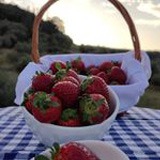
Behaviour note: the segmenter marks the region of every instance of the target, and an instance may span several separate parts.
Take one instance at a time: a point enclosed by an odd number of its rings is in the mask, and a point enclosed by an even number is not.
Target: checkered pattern
[[[117,146],[125,153],[126,153],[131,160],[160,160],[160,110],[155,110],[144,108],[133,107],[132,109],[128,111],[125,115],[116,119],[108,133],[107,132],[102,140]],[[0,109],[0,159],[7,160],[26,160],[31,158],[38,154],[46,149],[44,145],[39,142],[29,129],[25,122],[22,112],[22,107],[8,107]]]

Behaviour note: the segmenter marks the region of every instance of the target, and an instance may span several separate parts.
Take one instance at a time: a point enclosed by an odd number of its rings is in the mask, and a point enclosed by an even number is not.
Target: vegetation
[[[138,104],[136,105],[140,107],[144,107],[144,106],[148,108],[152,108],[151,107],[156,109],[160,109],[160,99],[159,101],[160,94],[159,89],[160,91],[160,87],[157,88],[157,86],[150,85],[147,89],[144,94],[141,98]],[[160,82],[160,79],[159,80]]]
[[[2,107],[14,105],[15,91],[15,87],[18,75],[30,61],[31,43],[32,27],[34,16],[35,15],[26,11],[22,10],[15,6],[3,4],[0,3],[0,107]],[[73,43],[72,39],[59,30],[59,28],[51,21],[43,21],[40,26],[40,51],[41,55],[56,53],[56,54],[61,53],[70,53],[74,52],[87,53],[113,53],[127,51],[125,50],[117,50],[104,47],[84,45],[77,46]],[[138,106],[160,108],[160,104],[158,100],[160,94],[158,90],[160,87],[160,54],[157,52],[148,52],[152,62],[152,69],[153,73],[150,82],[151,86],[147,89],[145,93],[141,98]]]

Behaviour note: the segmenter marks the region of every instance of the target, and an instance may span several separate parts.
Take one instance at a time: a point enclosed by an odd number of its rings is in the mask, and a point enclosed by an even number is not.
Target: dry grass
[[[158,86],[153,86],[151,85],[146,91],[142,97],[140,99],[139,104],[138,102],[137,106],[142,107],[146,107],[156,109],[160,109],[160,87]]]

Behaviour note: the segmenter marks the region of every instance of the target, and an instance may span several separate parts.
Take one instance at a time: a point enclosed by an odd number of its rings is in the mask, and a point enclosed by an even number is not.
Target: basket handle
[[[38,63],[40,62],[40,56],[38,47],[39,43],[39,26],[43,16],[47,9],[58,0],[48,0],[48,2],[41,8],[39,13],[35,17],[33,25],[32,38],[32,42],[31,57],[33,62]],[[141,61],[141,57],[140,46],[139,38],[134,24],[133,21],[130,16],[128,12],[122,4],[117,0],[107,0],[111,3],[117,8],[124,18],[128,26],[130,33],[132,41],[134,48],[135,59]]]

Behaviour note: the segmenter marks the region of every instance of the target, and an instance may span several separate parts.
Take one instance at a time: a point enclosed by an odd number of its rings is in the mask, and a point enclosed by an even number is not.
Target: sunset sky
[[[96,45],[115,48],[122,48],[133,49],[133,48],[128,28],[120,13],[106,0],[59,0],[46,13],[45,17],[51,17],[58,16],[64,23],[65,29],[65,33],[70,36],[73,40],[75,44],[85,44]],[[147,50],[160,51],[160,0],[119,0],[126,8],[130,14],[136,26],[137,30],[140,40],[142,50]],[[30,10],[38,10],[48,0],[5,0],[8,4],[13,2],[23,8],[30,8]]]

